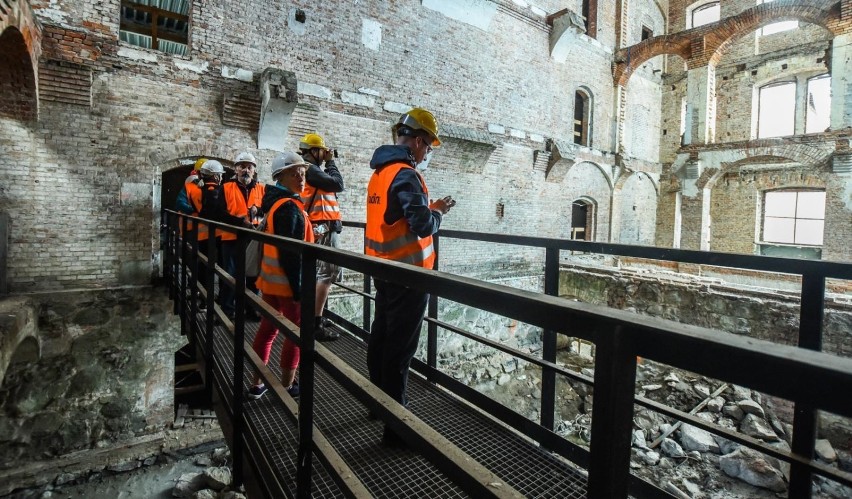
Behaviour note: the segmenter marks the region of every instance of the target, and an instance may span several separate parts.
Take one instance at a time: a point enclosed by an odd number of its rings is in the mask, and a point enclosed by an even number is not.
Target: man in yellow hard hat
[[[443,217],[456,202],[448,196],[430,203],[425,181],[416,168],[425,164],[433,149],[441,145],[437,122],[431,112],[421,108],[415,108],[402,115],[392,129],[396,144],[380,146],[374,153],[369,166],[374,170],[368,185],[365,239],[365,254],[432,269],[435,260],[431,236],[438,231]],[[371,381],[401,404],[406,406],[406,393],[408,370],[417,347],[423,318],[428,300],[428,293],[396,283],[376,280],[375,313],[368,344],[367,364]],[[398,436],[387,426],[382,439],[386,445],[397,447],[405,445]]]
[[[338,248],[338,235],[342,229],[341,214],[336,194],[344,190],[343,178],[335,162],[335,151],[327,147],[323,137],[315,133],[310,133],[301,138],[299,146],[300,153],[309,165],[306,175],[306,184],[301,198],[313,227],[315,240],[318,244]],[[332,284],[340,280],[342,272],[339,266],[320,260],[317,264],[317,274],[315,308],[315,338],[319,341],[329,341],[339,339],[339,333],[323,324],[322,315]]]

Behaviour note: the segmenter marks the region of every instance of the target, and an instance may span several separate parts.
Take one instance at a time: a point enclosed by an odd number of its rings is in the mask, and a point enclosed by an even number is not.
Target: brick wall
[[[23,35],[16,27],[11,27],[4,30],[0,36],[0,116],[24,121],[33,120],[37,114],[37,107],[35,73]]]
[[[581,85],[593,92],[592,149],[586,152],[606,171],[613,171],[613,148],[611,67],[614,38],[615,0],[598,2],[598,40],[579,35],[564,64],[550,58],[547,15],[565,7],[561,2],[495,1],[495,15],[483,30],[415,2],[296,2],[284,6],[256,0],[236,15],[230,2],[218,1],[192,2],[189,55],[183,58],[118,42],[119,1],[31,2],[44,31],[40,69],[41,116],[36,125],[24,126],[5,120],[0,123],[0,139],[10,145],[12,153],[0,158],[0,174],[5,179],[0,196],[0,209],[11,214],[10,285],[13,291],[101,286],[148,281],[156,263],[158,196],[162,172],[179,165],[179,158],[206,155],[230,161],[238,150],[251,150],[259,159],[261,180],[267,181],[273,151],[256,149],[257,127],[250,127],[257,110],[242,118],[239,111],[257,104],[259,74],[270,66],[295,73],[300,86],[299,103],[285,144],[294,148],[302,132],[317,130],[342,152],[340,163],[348,188],[340,197],[347,220],[364,220],[363,192],[371,172],[367,166],[373,148],[389,140],[388,128],[401,109],[416,104],[433,110],[441,123],[486,135],[491,145],[450,138],[446,150],[438,151],[426,177],[433,195],[454,195],[459,203],[446,220],[446,228],[526,234],[568,234],[572,200],[586,195],[597,203],[597,240],[609,241],[611,186],[598,168],[577,165],[563,182],[549,182],[534,161],[548,138],[572,141],[574,93]],[[463,260],[465,269],[487,270],[495,261],[538,269],[541,255],[517,253],[510,248],[475,252],[462,245],[446,248],[444,268]],[[656,134],[659,103],[658,82],[642,82],[649,90],[642,117],[633,124]],[[656,2],[643,0],[630,6],[658,28]],[[366,47],[361,36],[365,19],[382,33]],[[346,248],[361,250],[360,233],[344,236]],[[295,7],[304,10],[307,21],[301,25],[288,18]],[[642,211],[654,213],[656,200],[644,198]],[[654,147],[641,153],[642,159],[656,162]],[[506,206],[503,217],[495,215],[498,202]],[[482,161],[471,163],[470,156],[478,154]]]

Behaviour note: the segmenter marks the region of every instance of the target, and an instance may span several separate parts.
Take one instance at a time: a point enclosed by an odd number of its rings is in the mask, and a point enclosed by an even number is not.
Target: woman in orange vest
[[[272,234],[310,242],[314,241],[312,227],[299,196],[304,188],[307,164],[297,153],[283,153],[272,161],[272,177],[276,184],[266,186],[261,208],[267,215],[265,232]],[[281,254],[275,245],[264,244],[260,275],[257,282],[264,301],[296,325],[300,327],[301,271],[301,256],[293,253]],[[300,357],[300,350],[291,339],[285,338],[280,361],[282,382],[291,396],[299,396],[299,387],[295,377]],[[263,361],[267,364],[273,343],[278,333],[276,326],[267,318],[263,316],[253,342],[253,349]],[[250,398],[259,399],[268,390],[257,375],[248,394]]]
[[[432,148],[440,145],[437,124],[433,115],[425,109],[416,108],[401,116],[393,131],[396,138],[396,145],[382,145],[374,152],[370,165],[374,171],[368,185],[365,248],[365,254],[431,269],[434,263],[432,235],[438,231],[443,217],[456,202],[449,196],[430,203],[425,182],[416,168],[424,164]],[[409,367],[417,348],[423,318],[428,300],[428,293],[393,282],[375,280],[375,313],[368,344],[367,363],[371,381],[404,406],[407,402],[406,392]],[[387,445],[397,447],[405,445],[398,436],[386,426],[382,441]]]

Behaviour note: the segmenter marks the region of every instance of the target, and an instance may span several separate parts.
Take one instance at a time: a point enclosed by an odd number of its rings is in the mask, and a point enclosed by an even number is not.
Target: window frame
[[[575,88],[574,103],[572,117],[572,139],[574,144],[586,147],[592,147],[592,128],[593,106],[593,97],[591,91],[584,87]],[[583,102],[582,118],[578,121],[576,117],[577,113],[577,101],[579,97]],[[578,125],[580,134],[578,138]]]
[[[812,81],[823,79],[829,79],[829,105],[827,110],[828,114],[828,127],[830,130],[831,124],[831,104],[830,100],[831,94],[831,80],[832,76],[830,72],[827,72],[809,77],[805,79],[805,89],[804,96],[805,100],[804,107],[804,125],[803,130],[805,134],[812,133],[824,133],[826,130],[812,131],[808,132],[810,110],[809,99],[811,87],[810,86]]]
[[[779,33],[781,33],[795,29],[798,29],[800,26],[798,20],[786,20],[784,21],[778,21],[767,24],[761,27],[756,30],[756,37],[769,36]],[[795,23],[795,26],[787,27],[766,34],[766,28],[774,26],[785,23]],[[757,0],[757,5],[760,5],[772,2],[776,0]]]
[[[190,55],[191,24],[190,19],[192,0],[186,0],[187,13],[183,14],[159,8],[155,6],[142,4],[127,0],[121,0],[119,7],[119,40],[131,46],[155,51],[173,56],[186,57]],[[172,32],[165,31],[159,26],[159,22],[162,17],[177,23],[183,22],[185,26],[185,36],[177,35]],[[145,13],[150,16],[150,23],[133,23],[125,19],[124,12],[125,8]],[[186,47],[183,52],[163,50],[160,41],[182,46]],[[150,46],[142,45],[124,38],[132,38],[134,35],[147,38],[150,42]],[[163,21],[164,25],[169,21]]]
[[[798,84],[798,79],[784,79],[769,82],[762,85],[756,86],[756,99],[757,103],[756,107],[755,128],[754,138],[761,139],[796,135],[796,127]],[[761,126],[760,113],[763,102],[761,96],[764,89],[775,87],[785,86],[786,85],[793,85],[792,117],[791,121],[792,127],[792,133],[783,135],[761,136]]]
[[[784,188],[764,190],[762,194],[762,203],[759,238],[758,244],[762,246],[783,246],[792,247],[823,248],[825,241],[825,205],[827,200],[825,188],[811,188],[787,187]],[[793,216],[789,217],[771,215],[770,218],[779,219],[793,219],[793,234],[792,241],[779,241],[766,239],[767,204],[767,196],[776,193],[796,193],[796,199]],[[798,217],[799,199],[799,193],[812,193],[814,192],[822,193],[824,198],[823,205],[823,210],[821,218]],[[796,240],[797,228],[800,221],[821,221],[823,225],[823,230],[820,244],[812,244],[800,242]]]
[[[720,0],[700,0],[688,7],[687,6],[685,19],[686,29],[696,28],[717,22],[721,19],[721,4]],[[714,5],[718,7],[720,11],[719,18],[713,21],[707,22],[696,26],[694,23],[694,15],[698,12],[712,8]]]

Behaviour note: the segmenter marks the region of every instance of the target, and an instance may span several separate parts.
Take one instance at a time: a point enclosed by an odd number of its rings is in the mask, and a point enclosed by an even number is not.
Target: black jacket
[[[230,214],[227,207],[227,203],[223,187],[220,185],[210,182],[205,184],[202,190],[200,217],[241,227],[244,227],[244,219]]]
[[[272,215],[272,221],[275,235],[301,240],[304,240],[305,228],[305,218],[299,206],[295,203],[285,202]],[[279,246],[279,260],[291,287],[294,301],[300,301],[301,295],[301,255],[295,252],[287,251]],[[267,184],[261,207],[263,213],[269,213],[273,205],[280,199],[288,198],[299,200],[299,195],[282,186]]]
[[[335,193],[344,191],[344,182],[341,174],[334,161],[327,161],[325,164],[325,172],[317,165],[309,162],[311,160],[305,159],[311,164],[306,172],[306,182],[311,186],[328,192]]]

